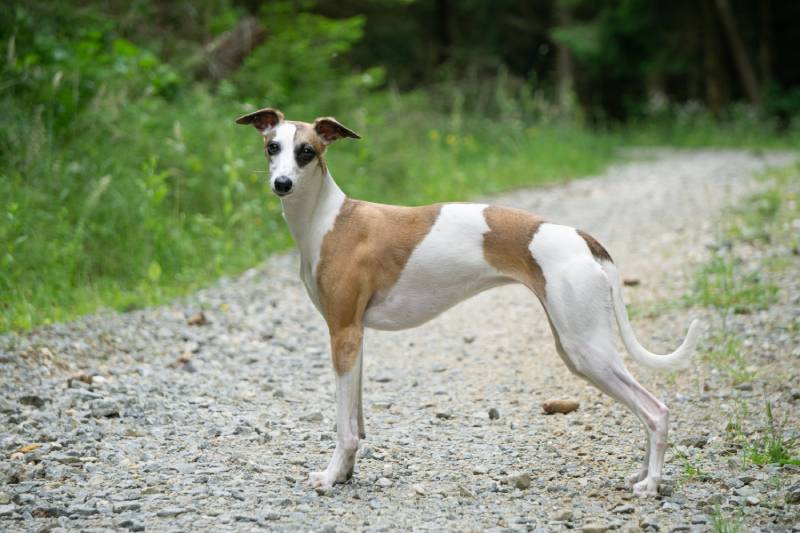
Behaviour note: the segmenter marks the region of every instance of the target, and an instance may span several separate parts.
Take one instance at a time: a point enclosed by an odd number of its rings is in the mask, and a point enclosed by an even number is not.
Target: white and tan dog
[[[689,362],[699,335],[698,323],[693,322],[682,345],[670,355],[654,355],[639,344],[631,327],[622,297],[620,278],[611,257],[597,241],[583,231],[546,222],[524,211],[481,204],[457,203],[412,207],[382,205],[348,198],[334,181],[323,158],[327,146],[339,138],[360,138],[333,118],[317,118],[313,124],[285,120],[280,110],[265,108],[238,118],[237,124],[251,124],[263,135],[273,191],[280,196],[285,218],[301,253],[301,277],[312,301],[325,318],[330,332],[333,367],[336,373],[337,439],[335,450],[326,470],[310,474],[310,485],[323,491],[352,477],[359,440],[365,437],[362,404],[362,342],[365,328],[396,330],[419,326],[457,303],[484,290],[509,283],[523,283],[544,305],[558,352],[570,370],[628,407],[641,420],[647,434],[646,454],[641,469],[628,479],[636,495],[655,495],[660,480],[668,432],[668,408],[630,375],[615,347],[612,322],[615,317],[626,349],[638,363],[652,368],[673,369]]]

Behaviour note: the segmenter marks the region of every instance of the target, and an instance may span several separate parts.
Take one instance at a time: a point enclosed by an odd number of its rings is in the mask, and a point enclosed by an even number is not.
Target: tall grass
[[[221,275],[233,275],[292,245],[280,216],[280,204],[269,191],[261,143],[253,129],[234,126],[235,116],[266,105],[281,107],[287,117],[301,121],[332,114],[363,135],[363,140],[340,142],[328,151],[329,167],[349,195],[379,202],[413,204],[464,199],[509,188],[555,182],[597,172],[616,159],[619,144],[716,144],[754,146],[790,145],[799,138],[794,129],[780,136],[772,125],[760,129],[758,119],[743,112],[721,126],[697,109],[668,110],[633,128],[591,128],[582,123],[579,111],[560,108],[545,98],[546,88],[504,74],[466,82],[450,81],[404,94],[381,88],[384,73],[379,66],[356,73],[335,60],[362,38],[363,17],[336,20],[298,11],[291,2],[273,2],[263,8],[271,34],[233,77],[212,87],[196,81],[169,35],[139,46],[126,39],[137,35],[95,6],[81,9],[37,3],[16,6],[11,16],[0,19],[0,72],[4,77],[0,89],[0,331],[28,328],[74,317],[104,306],[124,310],[157,303],[207,284]],[[210,8],[210,26],[222,30],[236,20],[236,9],[222,2],[220,13]],[[174,50],[169,62],[156,52],[165,47]]]
[[[748,355],[739,332],[731,325],[732,314],[745,314],[768,309],[780,301],[781,286],[774,281],[774,275],[791,264],[791,258],[782,250],[797,250],[800,241],[795,226],[800,215],[798,182],[797,177],[800,172],[800,164],[795,163],[784,168],[768,171],[762,177],[764,185],[760,192],[751,196],[739,207],[729,211],[723,225],[722,238],[726,245],[715,252],[707,262],[697,268],[691,293],[685,300],[689,303],[714,308],[719,314],[721,327],[712,333],[711,342],[705,353],[705,359],[721,372],[728,374],[734,384],[751,381],[756,374],[748,363]],[[755,262],[742,260],[743,246],[764,248],[767,243],[774,252],[755,256],[761,258]],[[768,405],[768,420],[772,424],[771,409]],[[787,328],[792,334],[793,322],[788,322]]]
[[[53,136],[43,127],[28,124],[29,138],[25,153],[10,154],[0,177],[0,239],[4,243],[0,260],[0,330],[19,329],[61,320],[105,306],[123,310],[153,304],[206,284],[222,275],[233,275],[292,244],[280,216],[280,204],[269,191],[262,144],[255,131],[233,124],[236,116],[266,102],[239,103],[196,89],[175,102],[148,100],[133,105],[108,95],[78,134],[66,139]],[[462,199],[507,188],[552,182],[599,171],[616,156],[613,136],[566,125],[526,125],[412,107],[414,99],[380,94],[338,115],[339,119],[362,134],[362,141],[338,143],[329,149],[328,162],[334,176],[349,195],[374,201],[411,204]],[[293,119],[310,120],[329,111],[290,108],[284,110]]]

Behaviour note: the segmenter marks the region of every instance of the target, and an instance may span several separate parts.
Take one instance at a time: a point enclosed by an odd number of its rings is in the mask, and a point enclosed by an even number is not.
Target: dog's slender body
[[[557,350],[569,369],[628,407],[641,420],[647,434],[646,454],[641,469],[628,479],[636,495],[655,495],[661,474],[668,429],[668,408],[632,378],[615,347],[612,322],[616,319],[625,347],[638,363],[654,368],[676,368],[688,362],[695,348],[699,330],[694,321],[682,345],[670,355],[654,355],[642,347],[636,339],[626,313],[618,272],[608,252],[591,236],[569,227],[548,223],[525,211],[471,203],[449,203],[418,207],[381,205],[348,198],[334,181],[322,156],[328,145],[339,138],[359,136],[331,118],[318,119],[312,124],[284,121],[280,111],[265,108],[240,118],[237,122],[254,125],[264,136],[273,189],[281,198],[286,220],[301,254],[301,277],[314,304],[324,317],[330,330],[333,367],[336,373],[337,443],[333,456],[325,471],[311,473],[310,484],[324,491],[352,476],[359,440],[365,437],[361,394],[363,329],[397,330],[418,326],[463,300],[489,288],[510,283],[523,283],[543,303],[553,333]]]

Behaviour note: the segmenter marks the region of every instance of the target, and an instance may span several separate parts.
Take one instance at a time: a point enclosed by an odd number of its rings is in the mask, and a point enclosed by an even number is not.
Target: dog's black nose
[[[275,179],[274,186],[276,192],[281,195],[285,194],[291,191],[293,185],[292,180],[285,176],[280,176]]]

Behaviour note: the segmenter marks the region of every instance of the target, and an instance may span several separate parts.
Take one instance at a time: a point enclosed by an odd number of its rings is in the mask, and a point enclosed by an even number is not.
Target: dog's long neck
[[[303,261],[313,261],[313,257],[318,254],[322,239],[327,231],[331,228],[340,209],[346,197],[344,193],[338,186],[325,166],[319,165],[316,170],[316,175],[306,177],[307,190],[297,192],[281,200],[284,215],[291,233],[298,246]]]

